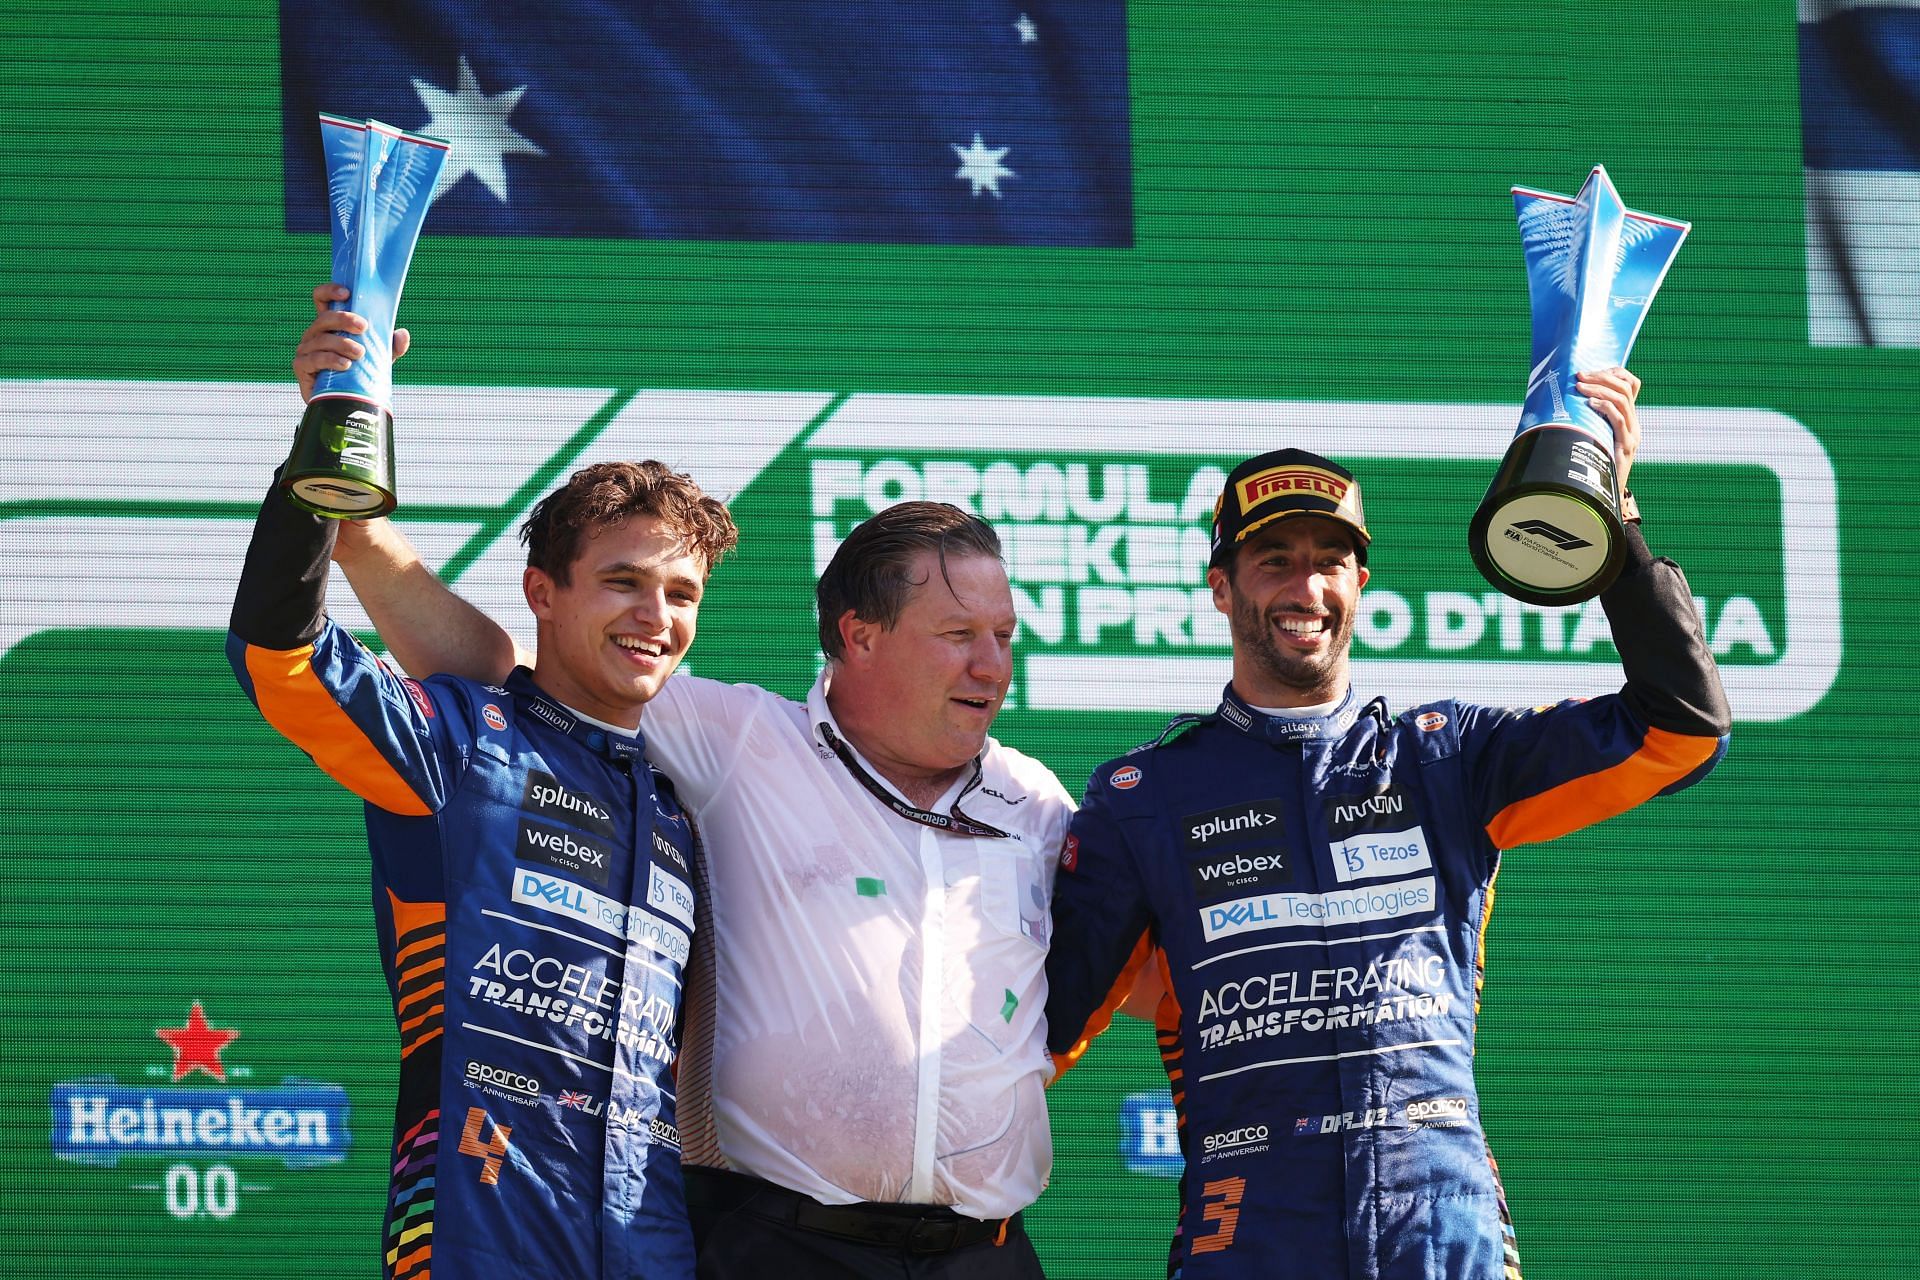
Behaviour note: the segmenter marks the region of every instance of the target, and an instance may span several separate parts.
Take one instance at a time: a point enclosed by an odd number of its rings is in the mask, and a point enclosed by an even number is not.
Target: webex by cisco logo
[[[1242,851],[1228,851],[1203,857],[1191,865],[1190,872],[1195,890],[1201,901],[1210,901],[1222,894],[1274,887],[1290,879],[1286,853],[1281,849],[1262,848]]]

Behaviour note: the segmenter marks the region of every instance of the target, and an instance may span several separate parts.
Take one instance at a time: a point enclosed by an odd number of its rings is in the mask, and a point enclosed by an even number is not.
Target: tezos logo
[[[52,1153],[61,1160],[115,1170],[123,1160],[165,1160],[158,1180],[144,1170],[129,1174],[128,1190],[161,1192],[166,1213],[177,1219],[229,1219],[237,1213],[241,1191],[266,1189],[244,1181],[234,1165],[243,1160],[272,1160],[293,1171],[342,1162],[351,1144],[348,1099],[342,1086],[289,1077],[272,1086],[235,1083],[253,1077],[252,1068],[225,1062],[223,1055],[241,1032],[212,1023],[197,1000],[181,1026],[158,1026],[153,1034],[173,1051],[172,1064],[147,1063],[141,1074],[167,1083],[122,1084],[108,1074],[55,1083],[50,1096]]]

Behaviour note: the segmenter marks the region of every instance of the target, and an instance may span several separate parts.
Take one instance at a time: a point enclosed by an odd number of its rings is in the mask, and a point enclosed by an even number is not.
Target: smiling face
[[[622,523],[597,527],[583,540],[564,585],[541,569],[530,567],[524,573],[524,594],[538,621],[538,660],[533,673],[536,683],[553,698],[582,713],[613,724],[637,728],[643,708],[679,664],[694,639],[706,565],[669,526],[654,516],[630,515]]]
[[[1369,575],[1356,557],[1352,532],[1344,523],[1320,516],[1303,516],[1274,521],[1250,534],[1226,569],[1212,568],[1207,575],[1216,608],[1229,617],[1233,642],[1234,687],[1243,699],[1256,706],[1299,707],[1331,701],[1343,695],[1348,682],[1349,654],[1358,596]]]
[[[943,577],[939,552],[928,549],[913,559],[908,576],[916,584],[892,626],[857,618],[850,609],[838,620],[843,652],[836,659],[828,696],[835,719],[852,745],[910,798],[920,799],[930,789],[942,790],[979,754],[1011,681],[1011,644],[1016,620],[1006,572],[1000,561],[985,555],[947,556]]]

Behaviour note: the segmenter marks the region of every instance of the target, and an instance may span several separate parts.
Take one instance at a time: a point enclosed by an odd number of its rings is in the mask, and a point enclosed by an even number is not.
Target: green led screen
[[[1686,567],[1737,715],[1731,754],[1706,784],[1587,832],[1508,856],[1490,931],[1478,1060],[1483,1106],[1530,1275],[1568,1278],[1910,1275],[1918,981],[1904,951],[1920,922],[1920,758],[1904,720],[1920,679],[1908,633],[1920,538],[1920,339],[1914,336],[1920,201],[1875,197],[1879,231],[1836,285],[1823,180],[1803,144],[1803,13],[1784,3],[1132,4],[1094,7],[1125,18],[1125,243],[993,245],[438,233],[430,215],[400,310],[417,346],[396,368],[402,522],[444,578],[518,628],[518,520],[571,467],[605,456],[660,456],[732,499],[743,547],[712,581],[690,670],[802,695],[818,669],[809,587],[839,537],[881,504],[923,496],[965,503],[1001,528],[1021,619],[1014,689],[995,735],[1049,763],[1076,794],[1094,766],[1218,697],[1227,636],[1203,589],[1204,527],[1224,471],[1249,453],[1295,443],[1341,459],[1362,476],[1375,543],[1355,652],[1357,685],[1402,707],[1440,694],[1519,705],[1608,690],[1621,678],[1598,608],[1541,612],[1492,593],[1468,561],[1465,528],[1514,426],[1528,371],[1528,296],[1508,187],[1571,192],[1602,162],[1630,206],[1694,224],[1635,347],[1647,436],[1633,479],[1651,544]],[[4,1062],[0,1189],[8,1273],[43,1276],[367,1276],[376,1268],[397,1044],[375,949],[358,805],[257,720],[221,654],[227,606],[256,503],[300,411],[287,364],[329,260],[324,233],[287,229],[280,9],[239,4],[0,4],[0,725]],[[1027,1220],[1052,1276],[1158,1276],[1177,1207],[1171,1116],[1149,1029],[1123,1020],[1050,1095],[1057,1155],[1051,1186]],[[177,1088],[220,1108],[281,1107],[290,1128],[234,1154],[78,1153],[62,1137],[88,1099]],[[1020,198],[1018,151],[984,201]],[[505,154],[506,193],[544,157]],[[336,613],[366,622],[338,581]]]

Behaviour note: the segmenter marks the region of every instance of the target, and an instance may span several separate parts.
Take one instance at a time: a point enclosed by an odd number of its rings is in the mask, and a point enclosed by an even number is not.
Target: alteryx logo
[[[133,1161],[128,1191],[158,1193],[168,1214],[176,1218],[229,1218],[238,1212],[243,1192],[271,1191],[270,1174],[255,1163],[243,1179],[235,1162],[267,1160],[282,1171],[299,1171],[344,1161],[352,1145],[349,1102],[343,1087],[289,1076],[273,1086],[239,1082],[253,1076],[250,1067],[229,1064],[225,1057],[241,1032],[208,1017],[197,1001],[183,1024],[156,1026],[154,1035],[172,1051],[171,1063],[147,1063],[143,1075],[169,1080],[164,1084],[122,1083],[113,1075],[89,1076],[53,1084],[49,1097],[51,1152],[61,1160],[113,1170]],[[156,1178],[144,1161],[149,1157],[166,1163]]]
[[[805,512],[790,525],[754,529],[756,539],[809,547],[814,574],[858,521],[903,499],[947,500],[987,518],[1001,534],[1020,626],[1011,708],[1053,712],[1210,711],[1229,675],[1229,631],[1205,584],[1209,516],[1231,466],[1282,441],[1342,460],[1360,474],[1376,529],[1375,574],[1355,614],[1355,684],[1401,708],[1444,696],[1515,706],[1611,691],[1622,677],[1599,602],[1563,610],[1526,605],[1486,588],[1464,551],[1466,520],[1512,435],[1516,405],[489,388],[402,388],[409,463],[401,477],[401,516],[429,565],[529,643],[513,529],[549,478],[595,458],[650,457],[670,439],[672,460],[720,496],[750,491],[768,471],[806,490]],[[16,585],[15,604],[0,621],[0,654],[39,630],[115,624],[145,629],[224,628],[226,594],[175,574],[142,574],[132,584],[69,571],[77,557],[104,561],[151,540],[158,520],[169,543],[191,542],[207,564],[239,565],[264,479],[286,451],[285,388],[277,384],[0,382],[0,411],[21,430],[21,465],[0,478],[0,517],[27,524],[0,541],[0,573]],[[1634,470],[1643,497],[1662,474],[1674,477],[1657,512],[1656,548],[1756,546],[1747,557],[1683,556],[1737,718],[1785,721],[1816,706],[1834,683],[1843,655],[1835,473],[1818,440],[1797,421],[1764,409],[1657,408],[1646,411],[1657,450]],[[219,422],[220,456],[155,490],[151,439],[196,440]],[[1388,574],[1393,560],[1457,541],[1459,548],[1416,571]],[[369,632],[365,616],[343,591],[333,602],[344,625]],[[701,644],[710,652],[729,643],[718,630]],[[73,441],[87,441],[84,465],[73,465]],[[810,590],[812,576],[796,573],[793,593]]]

